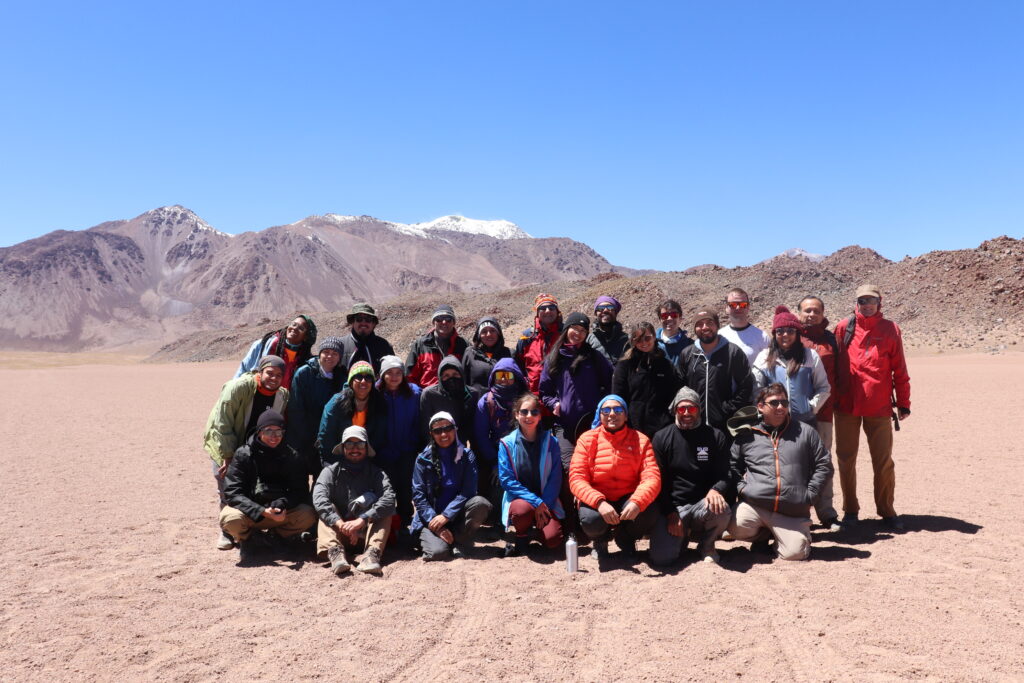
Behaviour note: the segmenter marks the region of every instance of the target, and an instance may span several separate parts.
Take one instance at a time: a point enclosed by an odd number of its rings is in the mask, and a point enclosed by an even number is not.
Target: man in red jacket
[[[890,530],[902,531],[904,526],[894,510],[895,469],[892,457],[892,428],[890,422],[893,393],[900,421],[910,416],[910,384],[899,326],[881,316],[881,292],[876,285],[866,284],[857,289],[856,314],[840,321],[834,330],[839,349],[835,412],[834,416],[836,445],[844,512],[843,526],[850,528],[858,523],[859,507],[856,492],[856,463],[861,425],[867,438],[874,474],[874,495],[877,513]],[[847,331],[853,325],[852,334]]]

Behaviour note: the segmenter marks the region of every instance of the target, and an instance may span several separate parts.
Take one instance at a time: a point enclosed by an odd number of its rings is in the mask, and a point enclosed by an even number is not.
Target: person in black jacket
[[[327,403],[323,411],[316,443],[323,468],[339,461],[341,456],[333,452],[346,428],[353,425],[364,426],[367,430],[371,447],[377,452],[386,446],[388,436],[387,415],[388,408],[384,397],[374,384],[375,374],[370,363],[358,360],[349,370],[347,385]]]
[[[595,324],[591,329],[586,341],[596,350],[607,358],[614,367],[624,352],[628,341],[628,336],[623,330],[622,324],[617,321],[617,317],[621,309],[621,304],[613,296],[603,295],[596,300],[594,307]]]
[[[463,376],[463,367],[460,359],[454,356],[447,356],[441,362],[438,369],[439,383],[423,390],[420,396],[420,438],[429,439],[428,428],[430,419],[436,414],[443,411],[452,415],[457,425],[459,442],[469,444],[474,438],[474,421],[478,397],[466,387]]]
[[[261,414],[255,428],[244,445],[237,449],[226,472],[224,492],[226,503],[220,514],[220,526],[246,553],[265,544],[264,530],[273,530],[282,537],[290,537],[302,533],[316,523],[317,519],[311,504],[306,467],[300,455],[292,448],[284,444],[284,418],[277,410],[269,409]]]
[[[650,555],[652,564],[665,565],[676,560],[692,534],[698,537],[700,552],[705,562],[718,562],[715,542],[729,525],[731,510],[727,499],[731,497],[730,454],[727,438],[720,430],[702,423],[697,392],[685,386],[678,391],[669,407],[675,415],[675,423],[662,428],[651,441],[661,472],[662,486],[658,501],[659,514],[651,540]]]
[[[742,350],[719,335],[719,316],[714,306],[704,306],[694,317],[694,329],[698,342],[682,350],[676,368],[684,385],[694,389],[700,397],[700,408],[705,423],[724,431],[726,427],[726,421],[740,408],[751,404],[753,378],[747,358]]]
[[[630,335],[630,345],[614,369],[611,393],[624,397],[629,407],[629,419],[630,425],[651,439],[658,430],[671,423],[672,419],[666,407],[671,401],[681,383],[672,365],[663,352],[657,345],[654,327],[649,321],[633,325]]]
[[[342,338],[341,363],[345,368],[349,368],[360,360],[369,362],[373,367],[375,374],[380,375],[380,359],[386,355],[395,355],[391,344],[385,339],[375,334],[375,329],[379,323],[379,319],[373,307],[366,303],[357,303],[352,307],[351,311],[347,316],[347,322],[350,327],[350,333]]]
[[[502,359],[511,357],[511,352],[505,343],[502,328],[495,317],[483,317],[478,323],[471,344],[467,349],[462,358],[466,385],[478,396],[486,394],[489,389],[489,381],[491,372],[498,361]]]

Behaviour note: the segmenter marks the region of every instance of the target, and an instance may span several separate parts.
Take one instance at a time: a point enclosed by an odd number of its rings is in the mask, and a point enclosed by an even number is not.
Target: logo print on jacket
[[[700,462],[705,462],[709,460],[709,447],[705,446],[697,446],[697,460]]]

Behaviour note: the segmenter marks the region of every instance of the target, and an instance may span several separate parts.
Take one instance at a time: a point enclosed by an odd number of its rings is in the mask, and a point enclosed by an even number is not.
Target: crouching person
[[[441,411],[432,416],[427,424],[431,442],[416,459],[413,475],[412,490],[415,513],[411,527],[412,533],[419,538],[424,561],[444,559],[450,556],[461,557],[472,548],[475,534],[492,510],[492,506],[484,496],[477,495],[477,468],[474,454],[459,441],[456,431],[457,426],[451,414]]]
[[[260,414],[255,428],[244,445],[237,449],[225,473],[224,493],[226,504],[220,514],[221,529],[238,544],[244,555],[267,546],[269,539],[265,532],[285,538],[298,535],[310,528],[317,519],[310,503],[306,465],[299,454],[284,442],[284,418],[277,410],[267,409]]]
[[[358,552],[361,545],[364,552],[358,560],[357,571],[378,575],[382,574],[382,554],[389,534],[391,519],[396,509],[395,493],[385,473],[368,459],[374,455],[369,444],[367,431],[363,427],[350,426],[343,432],[341,442],[334,449],[334,454],[342,456],[340,460],[323,469],[314,485],[313,500],[319,518],[317,548],[318,556],[326,555],[335,574],[340,576],[351,568],[345,552]]]
[[[823,445],[815,428],[790,417],[787,388],[779,383],[773,383],[760,391],[757,401],[757,408],[761,415],[761,423],[736,437],[731,450],[731,475],[737,483],[739,501],[728,530],[736,540],[752,541],[755,546],[767,544],[770,537],[775,537],[778,558],[786,560],[806,560],[810,552],[810,510],[833,471],[830,455]]]
[[[700,554],[705,562],[719,562],[714,543],[728,527],[732,511],[726,500],[730,487],[729,471],[730,455],[727,439],[721,431],[703,422],[700,413],[698,393],[688,387],[682,387],[669,407],[675,422],[659,430],[653,437],[652,446],[661,471],[662,488],[658,500],[659,516],[652,534],[650,554],[652,564],[665,565],[674,562],[688,543],[691,534],[697,536]]]

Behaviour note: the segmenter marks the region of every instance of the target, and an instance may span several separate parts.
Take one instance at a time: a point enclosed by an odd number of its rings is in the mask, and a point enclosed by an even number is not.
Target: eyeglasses
[[[514,380],[514,376],[513,372],[509,371],[496,371],[495,374],[495,380],[501,382],[510,382]]]
[[[764,402],[768,405],[773,408],[785,407],[789,407],[790,403],[789,399],[772,399]]]
[[[283,437],[284,433],[284,429],[280,428],[263,428],[260,433],[264,436],[272,438],[278,438]]]
[[[557,311],[558,309],[556,305],[542,305],[537,308],[537,312]]]
[[[615,305],[606,304],[595,307],[595,312],[615,311]]]
[[[677,311],[669,311],[660,313],[660,319],[665,320],[679,318],[681,314]]]
[[[541,413],[540,409],[520,409],[518,412],[519,416],[523,417],[532,416],[539,416]]]
[[[353,317],[353,322],[361,322],[359,323],[367,322],[371,323],[378,322],[376,318],[368,315],[362,314],[358,314]]]
[[[447,426],[432,428],[430,431],[432,434],[438,436],[451,432],[455,430],[455,425],[447,425]]]
[[[729,308],[736,310],[737,309],[745,309],[749,307],[749,302],[744,301],[740,302],[727,302]]]
[[[677,407],[676,412],[680,415],[694,415],[698,414],[699,410],[698,406],[692,405],[681,405]]]
[[[368,444],[364,441],[347,441],[343,443],[343,447],[349,449],[361,450],[365,450]]]
[[[445,323],[454,323],[454,318],[450,316],[438,316],[434,318],[434,322]]]
[[[784,327],[775,329],[775,333],[777,336],[782,335],[793,335],[797,334],[797,329],[793,327]]]
[[[625,408],[621,406],[609,406],[607,407],[601,407],[599,410],[600,414],[602,415],[617,414],[615,415],[621,414],[625,412]]]
[[[878,297],[870,296],[863,296],[857,298],[857,305],[870,305],[878,303],[879,299]]]

